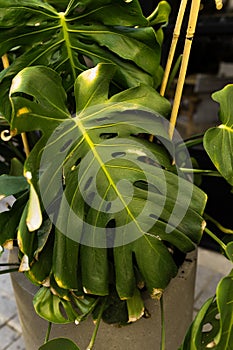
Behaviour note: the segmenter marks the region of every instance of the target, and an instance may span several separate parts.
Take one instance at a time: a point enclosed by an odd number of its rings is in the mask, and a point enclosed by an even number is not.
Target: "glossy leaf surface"
[[[107,247],[113,247],[114,268],[116,275],[116,288],[121,299],[131,298],[135,295],[136,281],[134,274],[133,262],[137,264],[139,270],[152,297],[159,298],[172,277],[176,274],[178,268],[164,242],[178,247],[184,252],[192,250],[201,237],[203,226],[202,214],[205,204],[206,196],[183,176],[178,176],[169,170],[171,157],[175,155],[174,146],[170,143],[166,128],[166,121],[160,114],[168,114],[170,103],[149,87],[142,85],[124,91],[109,97],[109,87],[116,68],[108,64],[101,64],[79,75],[75,83],[76,114],[71,117],[66,106],[66,99],[60,77],[51,69],[39,66],[26,68],[15,77],[11,90],[11,99],[15,114],[12,119],[12,127],[19,132],[40,129],[44,135],[25,163],[25,173],[32,173],[32,182],[41,155],[39,187],[43,205],[56,227],[53,266],[54,277],[59,288],[73,290],[101,296],[109,294],[109,258],[107,252]],[[165,144],[165,148],[135,136],[141,133],[153,133]],[[53,295],[53,307],[61,302]],[[25,226],[22,226],[22,238],[23,243]],[[46,301],[50,300],[51,294],[46,294]],[[25,246],[24,254],[31,250]]]
[[[17,176],[1,175],[0,178],[0,198],[1,198],[12,195],[28,190],[29,187],[26,179],[22,176]]]
[[[155,32],[143,15],[137,0],[131,2],[107,0],[89,1],[91,0],[73,1],[65,11],[61,11],[54,1],[54,7],[43,1],[39,0],[28,1],[24,0],[10,0],[6,2],[1,0],[0,5],[1,16],[0,21],[0,39],[1,43],[0,50],[1,56],[13,49],[13,60],[9,68],[1,73],[0,80],[3,81],[0,96],[2,113],[10,120],[10,105],[7,97],[10,81],[22,68],[33,65],[42,65],[53,68],[61,75],[66,90],[71,89],[77,76],[87,68],[86,62],[87,58],[95,65],[101,62],[114,63],[118,66],[114,80],[114,84],[119,87],[128,87],[144,83],[155,86],[159,83],[157,73],[160,63],[160,45],[157,40]],[[164,8],[160,24],[163,24]],[[166,12],[169,13],[169,7]]]
[[[204,146],[209,156],[216,167],[223,177],[228,181],[230,185],[233,185],[233,97],[233,84],[229,84],[219,91],[218,91],[211,95],[213,99],[220,104],[219,116],[222,124],[217,127],[212,128],[207,131],[204,137]]]

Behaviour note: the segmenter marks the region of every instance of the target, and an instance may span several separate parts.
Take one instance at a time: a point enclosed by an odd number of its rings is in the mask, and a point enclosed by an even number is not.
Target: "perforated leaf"
[[[1,29],[0,36],[1,45],[0,50],[0,56],[8,52],[10,59],[12,54],[9,50],[13,49],[13,59],[9,68],[1,73],[0,78],[2,82],[0,95],[1,103],[1,111],[10,121],[10,105],[8,99],[8,90],[11,80],[22,68],[34,65],[43,65],[53,68],[61,75],[66,90],[71,89],[77,76],[87,68],[86,59],[95,65],[101,62],[114,63],[118,66],[114,80],[115,86],[122,87],[135,86],[141,82],[151,85],[158,85],[161,79],[157,73],[159,68],[161,49],[156,37],[155,32],[143,15],[138,1],[134,0],[130,2],[107,0],[89,1],[91,0],[72,1],[63,12],[57,2],[53,2],[54,7],[43,1],[39,0],[28,1],[24,0],[10,1],[0,0],[0,25]]]
[[[180,350],[203,350],[208,348],[212,348],[218,350],[228,350],[232,349],[233,339],[232,301],[233,295],[233,274],[231,270],[229,275],[221,279],[217,287],[216,293],[216,297],[213,297],[207,300],[201,308],[190,327]]]
[[[12,127],[19,130],[23,124],[30,130],[37,128],[41,129],[44,135],[43,148],[40,153],[38,144],[36,150],[41,156],[39,187],[44,207],[57,228],[55,249],[59,254],[54,253],[54,268],[55,278],[60,288],[79,289],[79,283],[74,271],[79,269],[80,263],[84,291],[94,294],[104,295],[108,294],[108,258],[106,252],[107,247],[114,247],[114,268],[116,272],[116,286],[121,299],[132,297],[135,290],[135,280],[132,265],[133,255],[152,296],[158,297],[178,270],[172,256],[162,241],[166,241],[186,252],[193,249],[200,238],[203,228],[202,214],[206,198],[204,194],[186,179],[169,171],[170,163],[170,153],[174,156],[174,146],[170,141],[164,124],[166,120],[159,114],[168,111],[170,107],[168,102],[146,86],[142,85],[108,97],[109,85],[115,69],[112,65],[102,64],[81,74],[75,84],[75,94],[77,109],[76,115],[70,117],[65,106],[65,96],[62,90],[60,78],[50,69],[43,67],[27,68],[20,73],[20,83],[11,87],[11,99],[17,115],[12,119]],[[150,143],[135,136],[141,133],[154,133],[166,147]],[[34,157],[33,150],[25,165],[25,171],[33,171]],[[34,77],[39,75],[42,81],[44,74],[47,83],[45,88]],[[24,106],[24,113],[17,118],[18,111]],[[25,98],[31,84],[30,92],[32,99]],[[49,89],[49,80],[54,88]]]

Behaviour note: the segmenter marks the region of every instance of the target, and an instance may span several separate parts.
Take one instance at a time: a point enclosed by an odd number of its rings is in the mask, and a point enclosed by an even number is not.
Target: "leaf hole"
[[[87,45],[91,46],[94,44],[88,40],[89,39],[79,38],[79,41],[84,44]],[[88,24],[87,26],[89,26]]]
[[[68,74],[65,79],[67,81],[65,82],[70,82],[72,79],[70,74]]]
[[[217,320],[220,320],[220,313],[219,313],[215,315],[215,319]]]
[[[213,328],[212,324],[208,322],[209,323],[204,324],[202,328],[202,332],[205,333],[206,333],[210,332]]]
[[[90,204],[92,203],[95,197],[96,193],[94,192],[92,192],[88,194],[87,197],[87,203]]]
[[[106,210],[105,208],[106,212],[107,212],[111,209],[112,203],[110,202],[108,202],[106,206]]]
[[[153,219],[157,220],[158,218],[159,217],[154,214],[150,214],[149,217],[151,217]]]
[[[60,148],[60,152],[64,152],[66,149],[67,151],[67,149],[71,144],[73,140],[71,139],[67,141],[66,141],[64,145]]]
[[[86,8],[86,6],[82,6],[81,4],[81,7],[79,3],[78,5],[75,9],[75,12],[80,13],[82,13]]]
[[[137,158],[140,162],[155,166],[159,166],[159,164],[149,157],[147,156],[140,156]]]
[[[110,139],[114,138],[118,136],[118,133],[101,133],[100,136],[101,139]]]
[[[135,181],[133,184],[134,186],[143,190],[148,191],[148,182],[147,182],[143,180],[137,180],[139,181]]]
[[[84,191],[86,191],[90,186],[92,182],[93,178],[94,177],[90,177],[87,181],[84,187]]]
[[[117,158],[124,157],[126,154],[126,152],[114,152],[113,154],[112,152],[112,157]]]
[[[61,301],[59,304],[59,310],[61,314],[64,318],[68,320],[68,316],[62,303]]]
[[[35,97],[31,95],[23,92],[16,92],[12,94],[12,97],[20,97],[28,100],[31,101],[38,103],[38,101],[34,98]]]
[[[115,231],[116,223],[115,219],[112,219],[107,223],[106,228],[106,243],[107,247],[111,247],[110,248],[114,246],[115,236],[116,232]],[[112,254],[111,253],[111,250],[108,250],[108,255]]]
[[[74,165],[77,166],[80,164],[82,158],[81,157],[77,159]]]
[[[137,188],[141,189],[148,192],[159,193],[160,193],[156,187],[150,183],[146,182],[148,181],[142,180],[138,180],[134,182],[133,185]]]
[[[58,61],[61,56],[61,52],[62,51],[58,50],[54,52],[51,57],[51,62],[53,63]]]
[[[101,117],[97,119],[96,118],[96,122],[100,122],[108,120],[108,119],[107,115],[106,117]]]

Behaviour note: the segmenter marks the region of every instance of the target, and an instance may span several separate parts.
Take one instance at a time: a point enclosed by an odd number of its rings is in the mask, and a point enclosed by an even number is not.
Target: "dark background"
[[[188,74],[201,73],[208,73],[213,74],[217,73],[219,66],[219,62],[233,62],[233,12],[230,13],[226,4],[221,11],[216,10],[214,0],[202,0],[203,9],[200,12],[195,35],[192,46],[192,51],[189,63]],[[180,0],[168,0],[171,6],[172,10],[170,17],[170,23],[164,30],[165,36],[163,56],[163,66],[165,64],[172,37],[175,22],[180,4]],[[177,49],[176,57],[177,56],[182,53],[185,37],[191,0],[189,0],[187,8]],[[159,2],[159,0],[140,0],[141,5],[145,16],[147,16],[152,12]]]

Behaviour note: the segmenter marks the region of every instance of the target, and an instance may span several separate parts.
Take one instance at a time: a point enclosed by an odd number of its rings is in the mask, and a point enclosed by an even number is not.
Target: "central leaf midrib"
[[[66,22],[65,13],[61,13],[63,12],[59,13],[60,22],[61,24],[64,38],[67,50],[68,57],[70,62],[73,76],[73,77],[75,81],[77,77],[76,75],[75,66],[72,54],[71,44],[69,36],[68,28]]]
[[[229,131],[227,132],[233,133],[233,125],[229,126],[225,124],[220,124],[222,125],[218,126],[218,128],[224,130],[225,131]]]
[[[143,231],[132,213],[129,209],[121,194],[118,190],[111,176],[107,170],[105,165],[100,156],[96,150],[93,142],[87,132],[85,128],[80,120],[77,120],[77,125],[83,135],[83,136],[94,156],[100,165],[109,183],[124,206],[129,216],[136,225],[141,233],[144,235],[144,231]]]

